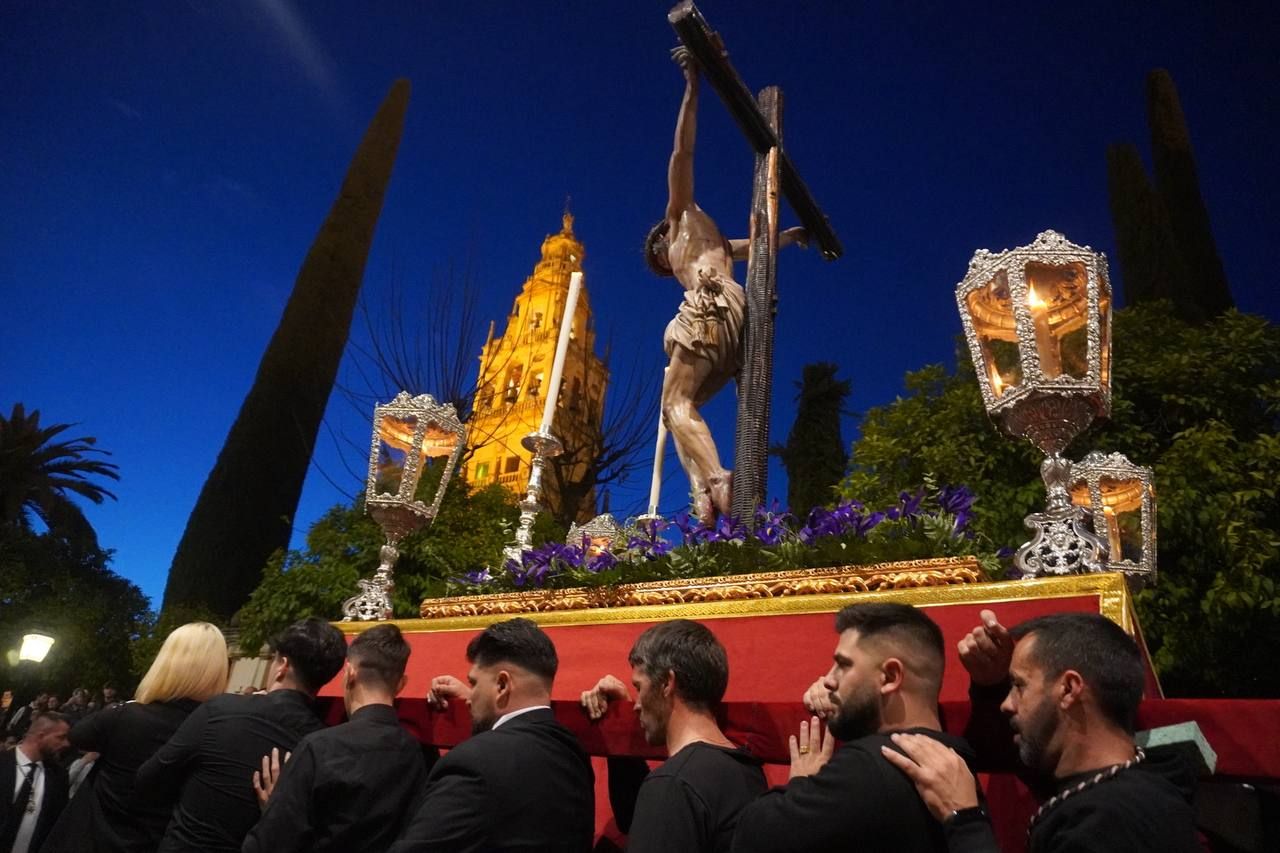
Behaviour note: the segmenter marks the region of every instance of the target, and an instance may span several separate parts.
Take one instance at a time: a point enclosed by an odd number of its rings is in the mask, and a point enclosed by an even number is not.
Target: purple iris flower
[[[681,532],[683,544],[687,546],[699,543],[703,529],[696,519],[692,518],[687,511],[681,511],[672,519],[672,524]]]
[[[597,573],[613,568],[618,564],[618,560],[612,552],[606,550],[589,559],[586,565],[586,569],[590,572]]]

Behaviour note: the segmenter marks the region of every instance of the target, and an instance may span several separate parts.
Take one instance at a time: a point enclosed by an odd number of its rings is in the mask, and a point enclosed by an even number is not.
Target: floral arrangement
[[[474,594],[546,588],[591,587],[680,578],[711,577],[765,571],[866,564],[946,556],[975,555],[991,577],[999,576],[1006,551],[986,547],[970,526],[974,494],[964,486],[938,486],[928,481],[915,492],[902,492],[894,505],[872,511],[858,500],[844,500],[832,507],[815,507],[801,523],[777,503],[757,509],[750,527],[739,518],[726,516],[706,527],[683,511],[673,519],[644,522],[629,528],[624,540],[603,549],[585,537],[579,542],[548,542],[522,553],[520,560],[508,560],[500,572],[476,571],[450,581],[449,594]]]

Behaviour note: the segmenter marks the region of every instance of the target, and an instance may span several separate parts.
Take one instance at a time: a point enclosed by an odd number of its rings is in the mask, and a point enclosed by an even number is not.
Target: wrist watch
[[[949,827],[966,825],[972,823],[987,821],[988,817],[984,806],[977,805],[960,809],[953,810],[949,816],[943,821],[943,825]]]

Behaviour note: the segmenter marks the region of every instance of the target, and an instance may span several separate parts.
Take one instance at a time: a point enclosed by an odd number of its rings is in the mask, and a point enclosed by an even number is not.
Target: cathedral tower
[[[501,336],[495,338],[493,325],[481,353],[479,390],[470,424],[471,441],[477,447],[465,470],[471,488],[481,488],[496,482],[523,497],[530,473],[531,453],[522,447],[521,438],[539,427],[572,272],[581,271],[584,248],[573,233],[573,216],[566,211],[561,232],[546,237],[541,246],[541,257],[516,298]],[[585,280],[572,319],[571,334],[552,431],[566,446],[565,463],[558,475],[570,481],[581,479],[600,441],[608,369],[595,352],[595,335]],[[558,508],[557,475],[547,471],[545,505]],[[594,516],[594,494],[590,494],[577,511],[578,521]]]

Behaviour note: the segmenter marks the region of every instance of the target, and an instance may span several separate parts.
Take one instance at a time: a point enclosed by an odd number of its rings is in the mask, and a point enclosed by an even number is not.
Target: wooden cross
[[[842,256],[843,249],[835,233],[782,146],[782,93],[776,85],[763,89],[756,99],[731,64],[719,35],[713,31],[691,0],[683,0],[669,11],[668,20],[745,135],[756,154],[749,233],[750,243],[745,290],[747,303],[742,371],[738,381],[738,400],[732,514],[750,524],[755,510],[766,497],[774,322],[776,311],[776,265],[779,189],[807,231],[810,244],[817,246],[828,261]]]

